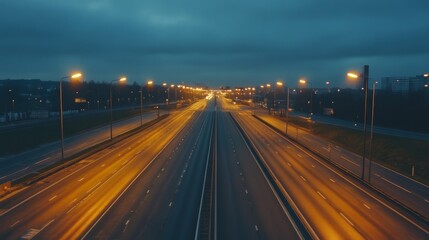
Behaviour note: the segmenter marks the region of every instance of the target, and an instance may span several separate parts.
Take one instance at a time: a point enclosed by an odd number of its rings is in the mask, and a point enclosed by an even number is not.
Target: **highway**
[[[88,239],[192,239],[195,235],[205,170],[209,160],[209,150],[213,128],[214,108],[211,104],[192,125],[184,129],[164,150],[147,170],[147,174],[141,176],[97,222],[84,238]],[[228,113],[219,111],[218,118],[218,156],[217,187],[217,210],[216,233],[218,239],[276,239],[285,237],[298,240],[298,235],[288,218],[278,199],[274,194],[268,183],[239,133]]]
[[[429,220],[429,187],[399,173],[389,169],[375,162],[372,162],[371,173],[371,184],[390,196]],[[362,156],[356,154],[340,147],[333,145],[321,138],[313,135],[309,132],[290,125],[288,127],[288,136],[306,146],[320,155],[340,166],[356,176],[361,178],[362,170]],[[279,119],[267,114],[263,114],[259,112],[257,116],[275,128],[283,132],[285,131],[285,123]],[[366,158],[365,171],[365,180],[369,182],[369,160]]]
[[[46,178],[8,196],[0,201],[0,239],[32,238],[47,239],[74,239],[83,235],[96,220],[106,209],[130,184],[138,176],[143,173],[156,157],[189,122],[195,121],[196,113],[205,108],[207,101],[203,100],[176,114],[171,118],[164,119],[155,125],[136,134],[120,142]]]
[[[146,171],[120,197],[105,215],[101,217],[87,234],[84,239],[194,239],[197,223],[205,170],[208,163],[210,143],[212,135],[214,110],[213,102],[210,102],[205,111],[199,112],[198,117],[184,128],[175,138],[156,158]]]
[[[22,188],[0,199],[0,239],[196,239],[203,203],[204,184],[207,179],[214,179],[214,201],[211,206],[214,210],[214,227],[216,239],[306,239],[309,234],[314,239],[429,239],[429,224],[396,205],[357,179],[346,174],[280,134],[253,116],[250,110],[232,104],[221,96],[216,103],[212,100],[201,100],[181,111],[176,112],[153,125],[37,182]],[[216,171],[205,171],[212,165]]]
[[[230,116],[228,112],[222,109],[218,113],[218,139],[217,172],[217,239],[298,239],[301,237],[288,217],[288,213],[260,168]]]
[[[391,205],[375,192],[355,179],[343,173],[312,154],[305,149],[291,142],[252,116],[250,111],[244,111],[235,105],[229,104],[234,117],[242,127],[266,165],[278,182],[283,193],[295,208],[300,218],[306,225],[309,231],[315,239],[427,239],[429,235],[427,222],[421,222],[410,214]]]

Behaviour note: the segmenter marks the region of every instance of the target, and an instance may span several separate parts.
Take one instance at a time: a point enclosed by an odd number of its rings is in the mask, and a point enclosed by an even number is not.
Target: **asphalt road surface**
[[[222,110],[218,113],[218,129],[217,182],[217,239],[300,239],[297,231],[292,224],[280,200],[276,195],[246,144],[235,124],[228,113]]]
[[[289,196],[290,201],[295,205],[299,214],[314,238],[327,239],[425,239],[429,238],[427,222],[421,222],[406,212],[392,206],[376,193],[353,178],[344,174],[326,163],[299,146],[291,142],[252,116],[249,112],[243,111],[234,105],[230,104],[230,108],[236,110],[233,114],[255,146],[260,155],[279,183],[283,193]]]
[[[136,134],[116,144],[48,177],[43,180],[22,189],[0,200],[0,239],[32,238],[41,239],[72,239],[81,238],[106,209],[138,176],[143,174],[157,156],[185,126],[195,120],[195,113],[205,108],[206,101],[200,101],[183,111],[161,121],[155,125]]]
[[[284,197],[314,239],[429,239],[429,224],[393,204],[364,184],[327,163],[300,146],[290,141],[251,115],[251,111],[246,111],[220,98],[216,107],[213,100],[202,100],[140,132],[90,156],[75,164],[37,182],[5,196],[0,201],[0,239],[78,239],[195,239],[206,168],[210,161],[213,138],[217,147],[216,170],[215,213],[217,239],[296,239],[301,238],[280,197]],[[259,164],[266,168],[280,191],[279,197]],[[238,122],[245,133],[243,137],[232,119]],[[217,122],[216,132],[212,130],[215,118]],[[253,147],[258,161],[249,149]]]
[[[429,187],[401,174],[383,166],[375,162],[372,162],[371,173],[371,184],[382,191],[426,218],[429,219]],[[346,169],[353,174],[360,178],[362,171],[362,156],[356,154],[340,147],[333,145],[321,138],[313,135],[309,132],[290,126],[289,125],[288,132],[290,137],[303,144],[320,155],[340,166]],[[258,114],[258,116],[272,126],[283,132],[285,131],[285,123],[277,118],[266,114]],[[369,160],[366,158],[365,171],[365,180],[369,182]]]
[[[206,110],[198,113],[196,120],[189,123],[161,153],[148,168],[115,203],[95,224],[85,237],[87,239],[193,239],[195,236],[204,177],[205,169],[208,162],[210,142],[212,135],[213,109],[213,103],[210,103]]]

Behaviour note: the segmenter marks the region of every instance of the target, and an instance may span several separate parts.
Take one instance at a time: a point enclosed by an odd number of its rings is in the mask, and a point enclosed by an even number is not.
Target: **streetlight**
[[[112,142],[113,136],[113,126],[112,121],[113,123],[112,114],[112,91],[113,83],[116,82],[123,82],[127,80],[127,78],[125,77],[120,77],[119,79],[115,79],[111,81],[110,86],[110,139]]]
[[[165,92],[164,90],[164,94],[167,93],[167,99],[166,97],[165,101],[168,106],[169,100],[169,87],[167,86],[168,84],[164,82],[162,85],[166,90]]]
[[[329,101],[326,100],[327,96],[325,95],[328,95],[328,98],[331,99],[331,95],[330,86],[331,82],[330,81],[326,81],[325,83],[327,90],[327,94],[324,94],[323,101],[322,111],[323,113],[323,108],[326,107],[326,108],[330,105],[326,103]],[[333,109],[332,110],[333,112]]]
[[[276,103],[276,97],[277,87],[281,88],[283,86],[283,82],[279,81],[277,81],[276,84],[276,88],[274,90],[274,103]],[[273,104],[276,105],[278,104]]]
[[[62,77],[60,80],[60,84],[59,88],[60,92],[60,119],[61,137],[61,161],[64,161],[64,134],[63,115],[63,100],[62,85],[62,81],[69,78],[70,79],[77,79],[82,77],[82,74],[80,73],[75,73],[74,75]]]
[[[141,127],[143,124],[143,110],[142,112],[143,106],[143,86],[144,86],[142,83],[140,90],[140,117]],[[152,82],[154,81],[150,80],[148,82],[147,80],[147,85],[150,85],[154,83]]]
[[[372,108],[371,117],[371,127],[370,134],[369,153],[369,170],[368,181],[370,184],[371,179],[371,175],[372,157],[372,147],[373,135],[374,121],[375,107],[374,109],[375,103],[375,99],[376,83],[378,82],[374,81],[372,83],[373,92],[372,90],[372,105],[371,110]]]
[[[364,92],[364,114],[363,133],[363,151],[362,170],[361,180],[364,181],[365,166],[366,148],[366,130],[367,110],[367,105],[368,85],[369,67],[368,65],[364,65],[364,71],[362,74],[358,74],[352,73],[351,72],[347,73],[347,76],[351,78],[356,79],[360,77],[363,77],[364,83],[364,88],[363,86]]]
[[[142,94],[143,96],[143,85],[142,83],[140,90],[140,116],[141,128],[143,124],[143,119],[142,114],[143,114],[142,110],[143,100]]]
[[[153,80],[148,80],[147,83],[148,89],[148,93],[149,101],[151,101],[151,97],[149,89],[149,87],[153,85],[154,81],[153,83]]]
[[[347,76],[351,78],[355,79],[359,78],[359,75],[354,73],[349,72],[348,74],[347,72]]]
[[[176,89],[174,84],[171,84],[170,87],[171,88],[175,89],[174,90],[174,102],[178,101],[177,100],[177,87]]]
[[[290,88],[288,85],[287,90],[287,97],[286,102],[287,100],[286,111],[286,137],[288,133],[289,117],[289,110],[290,104],[289,106],[290,98]]]
[[[313,91],[311,83],[304,79],[300,79],[299,82],[299,84],[303,85],[307,85],[308,84],[310,88],[311,91],[310,94],[309,111],[309,115],[311,118],[312,113],[313,113],[312,109],[313,103],[312,98],[313,100]]]

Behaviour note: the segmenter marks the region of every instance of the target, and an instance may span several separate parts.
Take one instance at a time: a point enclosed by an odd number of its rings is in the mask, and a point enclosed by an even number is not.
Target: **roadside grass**
[[[6,129],[0,132],[0,156],[6,156],[12,154],[14,154],[46,144],[51,142],[60,140],[60,126],[59,119],[54,119],[46,121],[20,127],[14,128],[10,130]],[[64,118],[64,136],[66,138],[87,130],[105,125],[110,123],[110,111],[104,111],[102,112],[87,114],[78,114]],[[133,109],[119,110],[113,112],[112,116],[113,122],[137,116],[140,114],[140,108]],[[144,109],[145,112],[153,109]]]
[[[372,160],[394,170],[411,177],[411,171],[413,163],[415,167],[415,174],[412,178],[429,185],[429,141],[417,140],[380,134],[374,134],[372,144]],[[363,134],[362,130],[355,130],[326,124],[314,123],[310,125],[308,121],[304,119],[295,117],[290,117],[290,123],[306,129],[318,136],[330,142],[359,155],[363,154]],[[366,148],[367,158],[369,158],[369,142],[370,134],[368,128],[367,137],[367,143]]]

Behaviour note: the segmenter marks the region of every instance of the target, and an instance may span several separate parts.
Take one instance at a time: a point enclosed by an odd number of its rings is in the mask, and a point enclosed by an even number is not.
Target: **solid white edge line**
[[[381,179],[397,187],[398,188],[411,194],[412,192],[407,189],[404,188],[390,181],[383,177],[381,177]]]
[[[354,162],[346,157],[342,155],[340,158],[342,158],[342,159],[347,161],[352,164],[358,167],[360,167],[360,164],[358,164]]]

